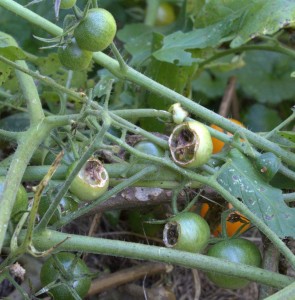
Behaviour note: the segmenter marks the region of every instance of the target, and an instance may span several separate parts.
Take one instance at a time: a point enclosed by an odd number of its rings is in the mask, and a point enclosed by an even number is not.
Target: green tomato
[[[75,299],[70,292],[69,286],[74,289],[81,298],[85,297],[90,287],[91,281],[88,268],[84,261],[76,257],[73,253],[61,252],[55,255],[55,260],[52,255],[43,265],[41,269],[40,275],[40,279],[43,287],[44,287],[53,282],[59,282],[61,284],[49,290],[49,292],[54,298],[54,300],[70,300]],[[61,271],[57,262],[56,258],[64,270]],[[66,281],[68,285],[65,285]]]
[[[81,169],[77,175],[72,182],[69,189],[73,195],[77,196],[81,201],[92,201],[96,199],[100,196],[107,191],[109,184],[109,177],[107,172],[101,162],[94,158],[90,158],[86,163]],[[67,173],[67,177],[70,175],[77,164],[75,161],[69,168]]]
[[[75,70],[78,71],[86,69],[89,65],[91,61],[93,54],[93,53],[89,51],[83,50],[79,47],[75,39],[72,39],[71,42],[65,45],[58,48],[58,55],[59,59],[62,64],[62,65],[71,70]]]
[[[248,240],[240,238],[235,239],[228,239],[217,243],[210,248],[207,255],[210,256],[227,260],[232,262],[250,265],[251,266],[260,267],[262,259],[260,252],[256,245]],[[232,289],[236,289],[245,287],[249,282],[248,280],[241,278],[225,275],[213,272],[208,272],[207,275],[210,280],[218,286],[222,288]]]
[[[28,208],[28,198],[27,193],[25,189],[22,185],[20,185],[17,193],[16,198],[12,211],[11,215],[11,219],[13,223],[17,223],[20,219],[22,215]],[[5,176],[0,176],[0,194],[2,194],[4,189],[5,180]]]
[[[208,223],[200,216],[194,213],[190,212],[183,212],[170,219],[168,223],[166,223],[163,233],[163,239],[165,246],[176,249],[195,253],[200,252],[207,246],[210,236],[210,229]]]
[[[197,121],[192,121],[190,122],[185,122],[179,125],[175,128],[170,136],[169,141],[170,152],[175,163],[183,167],[192,168],[198,167],[206,163],[210,159],[213,150],[213,146],[211,136],[207,128],[201,123]]]
[[[158,26],[165,26],[170,24],[174,22],[176,18],[175,11],[172,5],[168,3],[163,3],[159,5],[157,12],[155,25]]]
[[[159,157],[163,157],[165,153],[165,151],[157,145],[152,142],[144,140],[139,142],[134,146],[135,149],[145,154],[146,154]]]
[[[78,208],[78,203],[72,198],[68,196],[62,198],[58,206],[49,222],[49,226],[55,223],[61,219],[61,217],[66,215],[69,213],[76,211]],[[48,209],[51,203],[50,198],[49,196],[43,196],[41,198],[38,210],[39,215],[41,219]]]
[[[74,31],[74,36],[80,48],[86,50],[94,52],[103,50],[107,48],[112,42],[115,36],[117,28],[116,22],[112,14],[108,11],[102,8],[94,8],[89,10],[85,18],[81,20],[81,21]]]
[[[76,3],[76,0],[61,0],[60,3],[60,9],[69,9],[73,7]]]
[[[131,229],[133,232],[145,235],[152,237],[157,235],[159,232],[163,230],[163,225],[161,224],[156,224],[148,223],[145,221],[150,221],[155,219],[156,217],[154,213],[152,212],[148,212],[150,213],[143,214],[138,210],[130,210],[132,211],[128,211],[128,224]]]

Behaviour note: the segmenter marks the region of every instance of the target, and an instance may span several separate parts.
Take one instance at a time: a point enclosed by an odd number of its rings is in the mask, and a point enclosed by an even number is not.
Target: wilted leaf
[[[218,177],[218,182],[234,196],[242,200],[245,205],[259,218],[265,222],[279,237],[284,238],[287,236],[295,237],[295,209],[287,206],[283,200],[282,191],[269,185],[263,178],[258,171],[245,156],[236,149],[234,149],[229,153],[230,162],[229,164],[225,164],[220,175]]]

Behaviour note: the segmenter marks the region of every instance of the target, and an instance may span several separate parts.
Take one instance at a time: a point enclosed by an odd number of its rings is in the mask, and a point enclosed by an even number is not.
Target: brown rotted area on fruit
[[[93,184],[94,183],[99,183],[106,180],[106,174],[103,165],[97,160],[89,160],[86,164],[84,171],[85,174],[88,182]]]
[[[185,163],[190,161],[193,159],[195,151],[197,150],[198,145],[198,141],[197,137],[189,128],[185,127],[178,132],[175,132],[175,133],[172,138],[170,146],[176,160],[179,162]]]
[[[178,234],[178,226],[177,222],[170,222],[166,224],[163,233],[163,238],[164,242],[167,247],[171,247],[175,246],[178,240],[179,235]]]

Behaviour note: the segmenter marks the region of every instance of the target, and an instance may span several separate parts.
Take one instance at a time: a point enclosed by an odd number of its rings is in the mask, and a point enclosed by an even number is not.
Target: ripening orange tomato
[[[220,152],[223,148],[225,143],[222,141],[212,136],[213,150],[213,154]],[[212,124],[211,127],[212,128],[218,131],[225,133],[230,136],[232,136],[232,133],[226,131],[220,127],[214,124]],[[227,119],[234,123],[242,127],[245,127],[241,122],[235,119],[228,118],[230,119]]]
[[[235,211],[231,213],[230,213],[227,218],[226,225],[227,237],[231,237],[238,232],[241,234],[242,233],[249,229],[250,225],[251,225],[249,220],[243,215],[236,211]],[[214,236],[217,237],[221,235],[222,229],[221,223],[219,220],[216,224],[216,222],[209,222],[211,221],[207,219],[210,218],[209,214],[210,208],[212,208],[208,203],[204,203],[201,207],[200,215],[211,225],[211,231]],[[228,204],[228,209],[229,209],[233,208],[232,204]]]

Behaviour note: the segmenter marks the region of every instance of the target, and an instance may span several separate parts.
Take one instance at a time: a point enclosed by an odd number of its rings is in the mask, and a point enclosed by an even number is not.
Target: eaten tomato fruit
[[[205,125],[197,121],[191,121],[189,122],[185,122],[175,127],[175,128],[169,138],[169,146],[172,157],[175,163],[183,167],[191,168],[198,167],[208,162],[212,154],[212,149],[213,147],[210,133],[209,132]]]
[[[112,42],[115,36],[117,28],[116,22],[112,14],[108,11],[102,8],[93,8],[88,11],[86,17],[83,19],[81,21],[74,31],[74,36],[80,48],[86,50],[94,52],[101,51],[107,48]]]
[[[251,225],[249,220],[243,215],[236,211],[234,211],[228,215],[226,222],[226,232],[228,237],[231,237],[236,234],[240,234],[244,232],[249,229]],[[216,215],[221,213],[220,209],[216,209],[214,212],[214,207],[218,207],[211,205],[211,206],[207,203],[203,203],[201,207],[200,214],[210,225],[211,233],[216,237],[220,236],[222,232],[222,228],[220,219]],[[227,205],[228,209],[232,209],[234,207],[230,204]]]
[[[40,274],[40,278],[43,288],[51,283],[58,283],[58,285],[50,289],[49,288],[49,292],[54,298],[54,300],[72,300],[76,299],[69,290],[71,289],[75,290],[78,295],[82,298],[85,297],[90,287],[91,281],[88,267],[82,260],[71,253],[61,252],[54,255],[55,259],[52,255],[43,265]]]
[[[223,148],[225,144],[224,142],[214,137],[212,137],[213,149],[213,154],[220,152]],[[224,133],[230,136],[232,136],[232,133],[226,131],[220,127],[214,124],[212,124],[211,127],[212,128],[216,130]],[[228,118],[230,119],[227,119],[234,123],[242,127],[245,127],[241,122],[235,119]]]
[[[210,229],[208,224],[200,215],[190,212],[183,212],[178,214],[174,217],[169,220],[165,225],[163,233],[163,239],[165,246],[176,249],[195,253],[203,250],[207,246],[210,236]]]
[[[107,191],[109,184],[109,177],[107,172],[103,165],[99,160],[94,158],[90,158],[82,168],[72,182],[69,189],[72,194],[76,196],[82,201],[92,201],[96,199],[100,196]],[[67,174],[67,178],[76,166],[78,162],[74,162],[69,168]]]
[[[262,259],[260,252],[256,245],[250,241],[242,238],[235,239],[227,239],[217,243],[210,248],[207,254],[209,256],[224,259],[232,262],[249,265],[251,266],[260,267]],[[232,289],[236,289],[244,287],[250,282],[246,279],[221,274],[213,272],[207,272],[207,275],[210,280],[218,286],[222,288]]]

